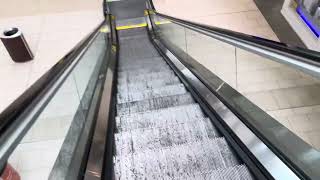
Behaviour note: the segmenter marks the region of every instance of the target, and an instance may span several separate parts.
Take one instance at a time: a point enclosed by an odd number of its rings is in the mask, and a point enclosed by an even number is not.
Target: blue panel
[[[316,24],[314,24],[314,22],[306,16],[302,9],[301,10],[301,6],[298,6],[296,10],[299,15],[309,28],[319,39],[320,33],[320,31],[318,29]]]

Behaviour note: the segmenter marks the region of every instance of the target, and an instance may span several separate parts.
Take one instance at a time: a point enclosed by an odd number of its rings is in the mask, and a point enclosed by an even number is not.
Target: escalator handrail
[[[320,52],[289,45],[284,43],[278,42],[263,38],[246,34],[225,29],[206,25],[181,19],[160,13],[154,10],[150,13],[153,13],[162,18],[170,20],[172,22],[197,31],[202,34],[208,35],[216,39],[221,40],[229,44],[242,48],[244,48],[254,53],[257,53],[263,56],[266,56],[272,60],[276,61],[283,64],[287,64],[292,66],[316,77],[320,77]]]
[[[79,42],[60,60],[43,75],[31,86],[26,90],[12,103],[5,109],[0,114],[0,146],[10,146],[11,152],[20,143],[16,140],[14,144],[7,142],[9,136],[14,133],[12,129],[18,128],[22,122],[21,120],[34,109],[35,104],[41,101],[44,96],[59,78],[62,77],[66,69],[68,69],[82,52],[87,49],[90,43],[95,36],[99,31],[99,29],[104,25],[105,21],[104,19],[94,30],[87,35]],[[6,161],[9,157],[11,153],[9,152],[3,152],[1,157],[0,158],[0,170],[5,167]],[[5,157],[2,155],[6,153]]]

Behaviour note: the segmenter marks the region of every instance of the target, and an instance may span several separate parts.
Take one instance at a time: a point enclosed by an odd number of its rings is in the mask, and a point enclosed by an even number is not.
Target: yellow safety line
[[[148,10],[144,10],[144,14],[145,16],[148,15]]]
[[[123,30],[136,28],[145,27],[147,26],[147,23],[140,23],[142,24],[129,25],[123,26],[119,26],[115,28],[118,30]],[[155,22],[156,25],[168,24],[172,22],[169,21],[163,21],[159,22]]]
[[[106,25],[104,28],[103,26],[100,30],[100,32],[105,33],[111,32],[110,31],[109,29]]]
[[[162,21],[158,22],[155,22],[156,25],[168,24],[172,22],[169,21]]]
[[[115,28],[118,30],[123,30],[135,28],[146,27],[147,25],[147,23],[143,23],[139,24],[133,25],[119,26]]]

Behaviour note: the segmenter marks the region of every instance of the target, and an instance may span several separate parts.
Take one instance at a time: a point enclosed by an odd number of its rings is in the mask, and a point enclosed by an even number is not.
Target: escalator
[[[320,78],[320,57],[319,53],[223,29],[203,25],[171,17],[157,12],[150,1],[138,0],[104,2],[105,20],[3,112],[0,115],[0,169],[4,172],[15,169],[23,179],[28,179],[32,169],[27,167],[25,172],[21,163],[37,166],[31,179],[70,180],[84,179],[89,180],[103,179],[126,180],[154,179],[165,180],[199,180],[203,179],[222,180],[264,180],[275,179],[280,180],[319,179],[320,153],[296,135],[287,127],[245,97],[233,83],[232,78],[238,79],[238,65],[241,57],[245,57],[243,62],[246,71],[264,60],[257,68],[282,68],[292,76],[297,72],[305,77]],[[211,62],[218,62],[211,67]],[[246,80],[257,77],[246,77]],[[235,66],[236,70],[230,70]]]
[[[253,179],[245,165],[238,159],[225,140],[212,124],[210,120],[202,111],[200,107],[166,62],[153,46],[149,39],[146,28],[138,28],[136,29],[119,31],[120,49],[118,72],[117,97],[117,108],[115,142],[114,167],[115,179],[218,179],[230,179],[245,180]]]

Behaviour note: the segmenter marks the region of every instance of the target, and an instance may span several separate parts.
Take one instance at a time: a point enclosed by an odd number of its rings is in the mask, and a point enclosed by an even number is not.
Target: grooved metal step
[[[175,76],[173,72],[171,71],[166,71],[162,72],[156,72],[145,74],[141,74],[134,76],[128,76],[120,78],[118,78],[118,83],[122,84],[125,83],[139,82],[144,81],[153,81],[155,79],[165,79],[166,77]]]
[[[170,85],[179,84],[180,82],[180,80],[175,76],[170,76],[163,79],[156,79],[152,81],[144,81],[121,84],[118,84],[117,88],[119,93],[126,93],[132,91],[140,91],[149,90],[161,87]]]
[[[119,66],[124,66],[122,65],[126,66],[129,63],[133,64],[138,63],[154,62],[159,62],[163,61],[163,58],[159,56],[159,57],[143,58],[139,58],[133,59],[132,57],[126,58],[122,58],[120,62],[119,60]]]
[[[117,104],[117,111],[118,115],[130,114],[131,113],[142,112],[165,108],[182,105],[185,105],[194,103],[194,101],[190,93],[186,93],[186,94],[171,96],[157,98],[140,101],[136,101],[132,102]]]
[[[117,96],[117,102],[119,103],[123,103],[137,101],[141,101],[141,100],[157,98],[162,97],[188,93],[183,84],[177,84],[175,85],[166,86],[154,89],[142,91],[137,91],[122,93],[118,93]]]
[[[129,39],[123,40],[124,43],[121,43],[120,53],[120,57],[121,59],[130,57],[134,59],[148,57],[154,57],[159,56],[158,52],[156,51],[154,47],[150,46],[150,42],[148,38],[149,37],[140,37],[136,36]]]
[[[253,178],[250,173],[246,166],[242,165],[237,165],[237,166],[221,169],[216,170],[202,175],[203,179],[207,179],[222,180],[253,180]]]
[[[215,138],[217,139],[206,140],[193,143],[152,150],[141,153],[135,153],[117,156],[114,157],[116,179],[178,179],[190,177],[196,174],[206,174],[210,175],[214,174],[214,170],[222,169],[226,170],[231,167],[235,167],[239,163],[228,146],[224,138]]]
[[[149,57],[139,58],[133,59],[132,57],[128,58],[124,58],[120,61],[119,62],[119,66],[121,66],[121,68],[130,66],[131,65],[136,65],[134,64],[140,65],[144,65],[146,63],[157,63],[162,64],[166,63],[163,59],[162,57],[156,56],[151,56],[153,57]]]
[[[118,132],[127,131],[142,128],[157,128],[170,126],[176,124],[180,124],[193,121],[197,119],[204,119],[205,116],[200,108],[199,104],[189,104],[191,105],[186,105],[166,108],[158,110],[140,113],[135,113],[127,115],[119,116],[116,117],[116,128]],[[207,123],[212,126],[210,122]]]
[[[143,62],[131,63],[124,66],[119,66],[118,70],[121,72],[123,71],[134,70],[145,68],[149,68],[157,66],[167,66],[167,63],[165,61],[153,62],[149,61],[151,62]]]
[[[134,76],[144,74],[159,72],[172,72],[172,71],[169,67],[168,65],[164,65],[162,66],[154,66],[147,69],[143,68],[144,69],[136,69],[128,71],[123,71],[118,73],[118,78],[122,78],[128,76]]]
[[[119,39],[121,42],[119,42],[125,44],[123,45],[128,45],[130,43],[136,43],[136,40],[142,39],[147,40],[149,39],[149,36],[147,34],[143,34],[137,33],[135,34],[131,34],[128,36],[120,36]],[[124,31],[119,31],[122,32]],[[123,40],[125,41],[122,41]]]
[[[116,144],[115,144],[117,155],[121,155],[130,153],[135,152],[143,152],[146,150],[150,150],[172,146],[189,143],[193,142],[202,141],[209,139],[203,118],[196,121],[181,124],[177,124],[157,129],[136,129],[133,131],[131,131],[115,134]],[[218,134],[215,129],[210,130],[216,135],[213,137],[218,137]]]

